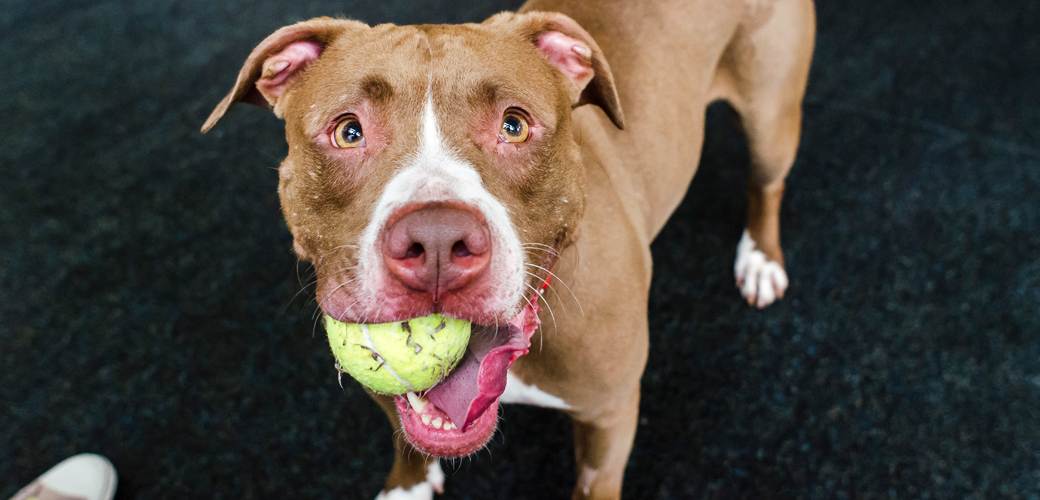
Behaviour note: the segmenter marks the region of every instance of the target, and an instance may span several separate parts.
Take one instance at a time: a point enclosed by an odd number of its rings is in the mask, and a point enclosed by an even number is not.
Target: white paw
[[[764,253],[756,248],[755,242],[745,230],[738,246],[734,269],[737,285],[740,289],[742,295],[749,304],[755,305],[759,308],[764,308],[783,296],[789,282],[786,272],[778,262],[770,261]]]
[[[376,500],[432,500],[434,496],[434,492],[443,493],[443,489],[445,478],[438,459],[428,465],[426,481],[415,485],[408,489],[400,487],[395,488],[389,491],[382,491],[376,498]]]

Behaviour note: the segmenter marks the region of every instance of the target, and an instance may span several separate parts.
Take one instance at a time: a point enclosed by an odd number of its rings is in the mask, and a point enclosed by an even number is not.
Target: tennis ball
[[[362,384],[375,392],[397,395],[429,389],[445,377],[463,357],[469,341],[472,323],[436,314],[400,322],[377,324],[360,324],[344,323],[325,315],[325,324],[330,345],[340,371],[348,373]]]

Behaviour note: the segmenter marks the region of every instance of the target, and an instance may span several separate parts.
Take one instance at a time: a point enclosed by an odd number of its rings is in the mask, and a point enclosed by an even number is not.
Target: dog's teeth
[[[426,408],[428,402],[425,398],[421,398],[413,392],[407,392],[407,398],[409,402],[412,407],[416,412],[421,414]]]
[[[443,427],[444,430],[455,430],[456,428],[456,426],[451,422],[446,422]]]
[[[431,415],[427,414],[422,414],[421,417],[422,422],[426,425],[430,425],[432,419]]]
[[[441,417],[436,417],[438,418],[433,419],[432,424],[433,427],[437,429],[441,429],[443,421]]]

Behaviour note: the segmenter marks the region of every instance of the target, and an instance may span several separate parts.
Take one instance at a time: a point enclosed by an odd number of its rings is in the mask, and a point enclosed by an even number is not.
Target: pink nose
[[[415,210],[403,216],[386,231],[382,250],[384,261],[392,274],[410,288],[432,293],[435,299],[444,292],[461,288],[478,276],[488,267],[491,257],[491,242],[487,227],[476,215],[464,209],[437,206]]]

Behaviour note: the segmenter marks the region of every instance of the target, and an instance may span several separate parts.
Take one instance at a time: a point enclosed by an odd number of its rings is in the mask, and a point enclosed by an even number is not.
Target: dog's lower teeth
[[[448,419],[440,417],[434,417],[428,413],[422,413],[422,410],[426,408],[429,403],[427,400],[420,398],[412,393],[408,393],[408,400],[419,415],[421,422],[428,427],[444,430],[454,430],[458,427]]]

